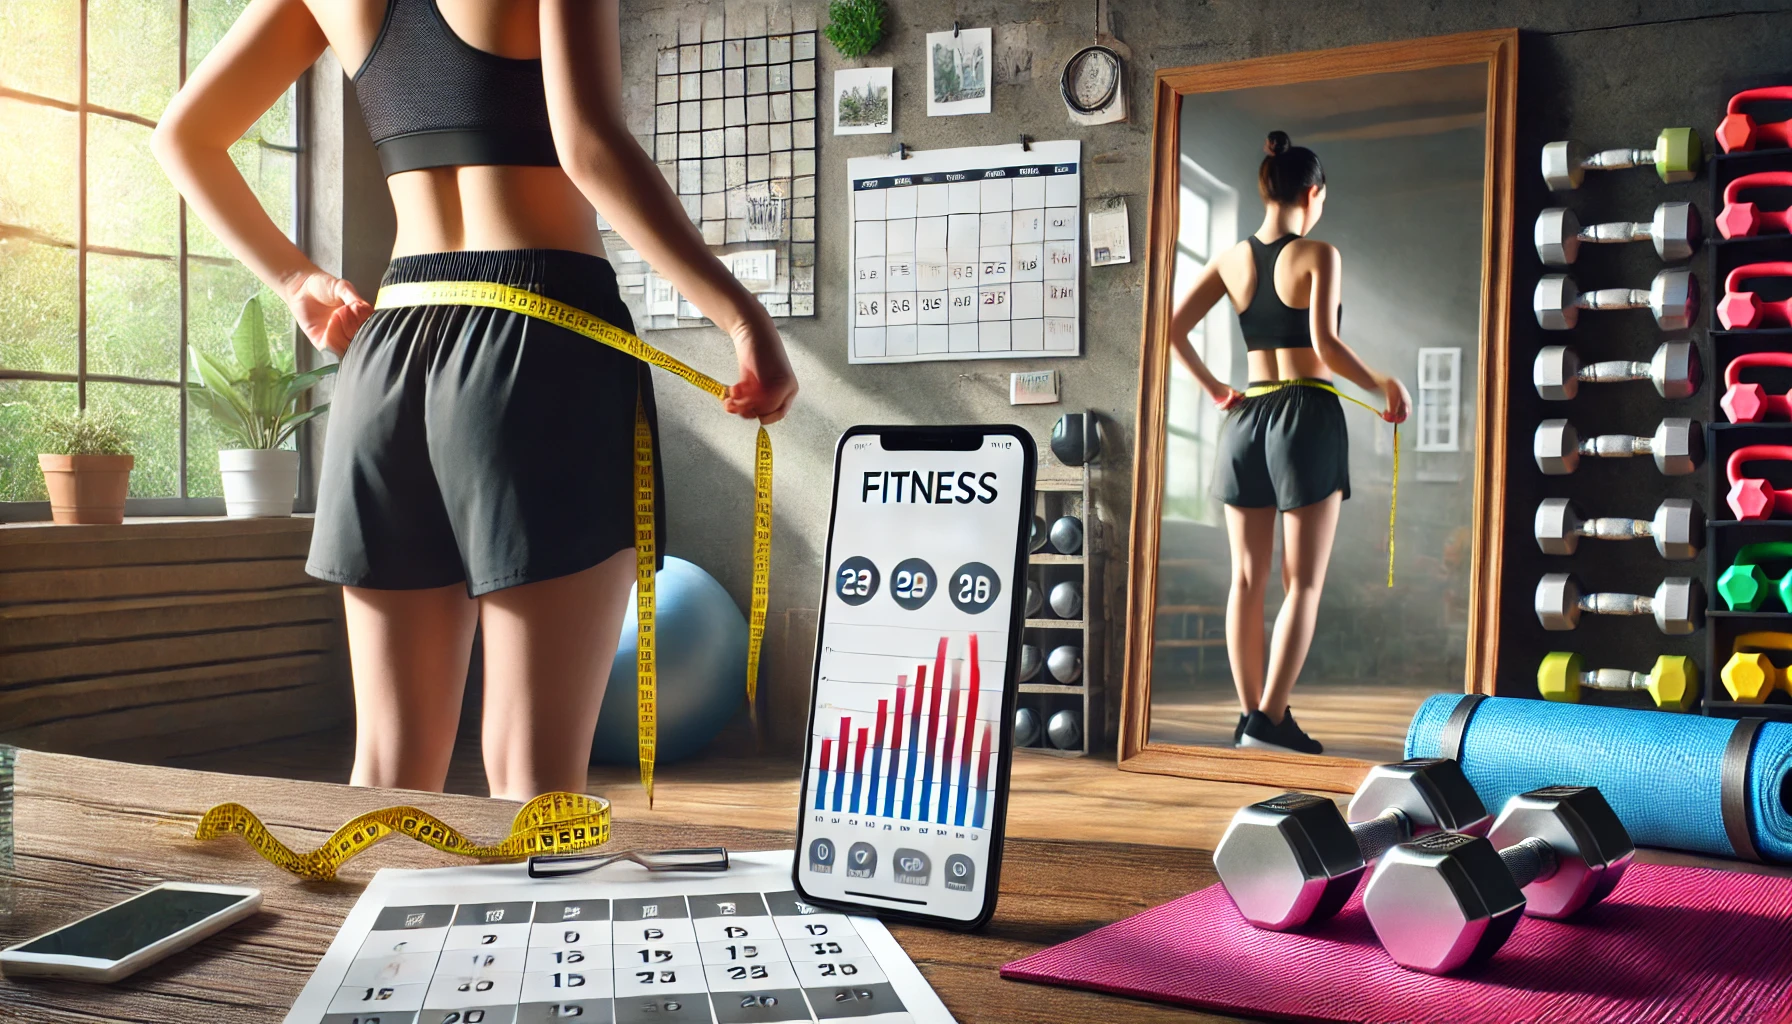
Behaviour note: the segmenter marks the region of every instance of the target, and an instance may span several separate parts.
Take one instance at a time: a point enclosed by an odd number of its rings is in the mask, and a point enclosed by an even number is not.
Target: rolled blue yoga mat
[[[1466,775],[1489,808],[1496,811],[1512,795],[1549,785],[1593,785],[1600,789],[1638,844],[1730,857],[1749,855],[1731,839],[1734,830],[1743,828],[1762,860],[1792,862],[1792,723],[1761,723],[1747,752],[1739,748],[1748,733],[1738,734],[1736,720],[1694,715],[1567,704],[1531,699],[1489,697],[1478,701],[1460,732],[1459,759]],[[1471,695],[1442,694],[1426,699],[1413,718],[1406,740],[1406,757],[1449,756],[1445,746],[1453,746],[1451,716]],[[1732,824],[1725,823],[1725,754],[1737,735],[1738,750],[1733,753]]]

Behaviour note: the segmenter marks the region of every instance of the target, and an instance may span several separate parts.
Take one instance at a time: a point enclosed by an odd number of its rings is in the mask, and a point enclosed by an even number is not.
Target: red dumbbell
[[[1792,210],[1767,211],[1759,210],[1754,202],[1738,202],[1736,197],[1745,190],[1768,187],[1792,187],[1792,172],[1780,171],[1749,173],[1733,180],[1726,185],[1723,196],[1723,207],[1715,222],[1724,238],[1748,237],[1767,231],[1782,233],[1792,231]]]
[[[1780,516],[1792,515],[1792,490],[1775,488],[1765,479],[1741,476],[1741,467],[1748,461],[1792,461],[1792,445],[1747,445],[1731,453],[1726,464],[1726,472],[1730,487],[1726,500],[1738,520],[1757,520]]]
[[[1774,300],[1763,300],[1753,292],[1740,290],[1739,286],[1746,281],[1765,278],[1780,278],[1792,276],[1792,262],[1776,261],[1742,265],[1732,270],[1725,278],[1724,295],[1717,308],[1717,314],[1726,329],[1739,330],[1771,326],[1792,326],[1792,299]]]
[[[1719,404],[1732,423],[1751,423],[1770,418],[1782,420],[1792,419],[1792,393],[1768,394],[1760,384],[1742,383],[1740,379],[1743,370],[1755,367],[1792,368],[1792,352],[1770,351],[1740,354],[1730,361],[1725,370],[1726,390]]]
[[[1792,86],[1777,86],[1745,90],[1732,96],[1727,106],[1727,112],[1715,133],[1722,149],[1726,152],[1754,150],[1760,148],[1782,148],[1792,145],[1792,121],[1757,123],[1748,115],[1739,111],[1740,107],[1751,102],[1767,100],[1792,100]]]

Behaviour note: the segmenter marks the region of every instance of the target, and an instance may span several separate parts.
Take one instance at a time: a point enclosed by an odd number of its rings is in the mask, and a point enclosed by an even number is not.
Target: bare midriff
[[[393,256],[464,250],[558,249],[606,256],[593,208],[563,170],[557,167],[496,165],[426,168],[394,174],[387,179],[398,221]]]

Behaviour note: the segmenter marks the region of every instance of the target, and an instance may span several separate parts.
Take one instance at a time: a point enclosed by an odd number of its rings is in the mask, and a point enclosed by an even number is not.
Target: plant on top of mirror
[[[886,6],[884,0],[830,0],[828,7],[829,24],[822,31],[843,57],[851,59],[863,56],[876,47],[883,37]]]
[[[193,347],[190,351],[197,381],[188,382],[190,400],[210,414],[214,422],[246,449],[276,449],[292,436],[299,425],[327,411],[328,402],[300,412],[297,406],[303,393],[339,368],[334,362],[300,374],[274,363],[269,347],[264,316],[257,296],[248,298],[231,332],[232,360],[216,359]]]
[[[87,455],[130,455],[129,441],[122,418],[116,410],[91,406],[69,414],[45,413],[41,416],[42,454],[82,456]]]

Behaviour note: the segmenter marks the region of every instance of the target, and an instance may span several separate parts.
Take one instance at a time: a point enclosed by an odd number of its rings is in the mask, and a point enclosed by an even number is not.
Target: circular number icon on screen
[[[937,581],[932,567],[922,559],[910,558],[899,563],[892,572],[891,583],[893,600],[905,610],[916,611],[928,602],[937,586]]]
[[[990,608],[999,595],[1001,588],[996,572],[984,563],[972,562],[960,567],[947,582],[953,603],[962,611],[969,614],[978,614]]]
[[[852,556],[843,561],[835,575],[835,588],[838,597],[848,605],[855,606],[865,604],[877,591],[880,579],[877,567],[868,559],[861,556]]]

